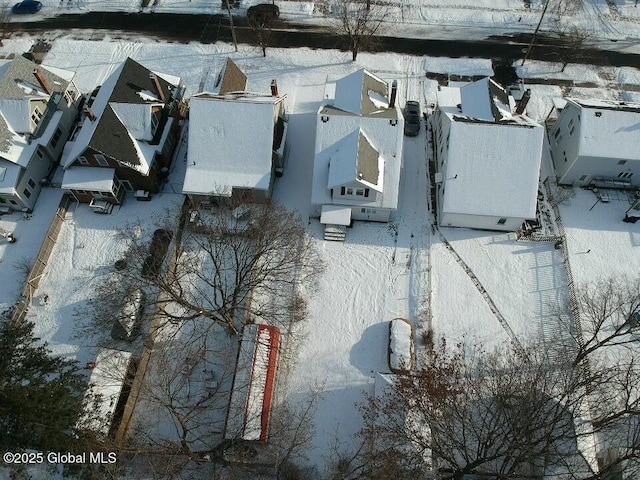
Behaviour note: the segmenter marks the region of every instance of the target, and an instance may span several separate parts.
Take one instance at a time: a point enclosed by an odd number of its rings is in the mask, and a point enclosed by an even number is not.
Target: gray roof
[[[379,154],[362,133],[360,133],[359,137],[357,165],[357,172],[358,178],[374,185],[378,184],[379,171],[378,166],[378,162]]]
[[[145,90],[159,95],[155,83],[150,77],[151,71],[128,57],[125,62],[112,92],[100,91],[97,95],[109,95],[108,102],[100,118],[96,120],[98,124],[87,146],[109,157],[134,165],[140,165],[140,160],[135,144],[126,128],[109,104],[113,102],[118,103],[141,104],[157,103],[143,98],[138,92]],[[169,102],[175,87],[158,75],[157,78],[165,96],[165,104]],[[157,132],[158,135],[163,132],[166,115],[164,115]],[[159,137],[149,143],[158,143]]]
[[[21,56],[18,56],[10,62],[2,66],[0,70],[1,79],[0,80],[0,98],[7,99],[20,99],[30,97],[18,83],[30,84],[40,88],[40,83],[34,74],[34,70],[38,69],[50,85],[54,92],[64,92],[68,85],[68,81],[50,72],[44,68],[29,60]]]

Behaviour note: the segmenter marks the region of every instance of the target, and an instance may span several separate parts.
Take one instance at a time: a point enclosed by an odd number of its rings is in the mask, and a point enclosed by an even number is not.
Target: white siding
[[[499,224],[500,217],[461,214],[449,213],[445,213],[439,220],[440,227],[463,227],[487,230],[506,231],[514,232],[522,225],[524,219],[518,218],[507,218],[505,224]]]

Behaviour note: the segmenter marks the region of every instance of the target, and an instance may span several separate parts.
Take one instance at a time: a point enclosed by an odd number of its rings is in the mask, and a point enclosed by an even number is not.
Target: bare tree
[[[357,56],[360,51],[370,49],[375,45],[376,39],[376,35],[381,32],[386,10],[377,5],[373,4],[368,0],[364,3],[360,1],[354,2],[347,0],[338,0],[335,4],[335,19],[336,23],[331,27],[332,32],[342,38],[343,38],[348,49],[352,54],[352,60],[356,61]]]
[[[248,16],[248,24],[256,39],[264,57],[266,57],[266,51],[271,43],[273,33],[273,29],[276,19],[275,15],[265,13],[261,14]]]
[[[548,468],[568,479],[592,480],[610,478],[636,478],[640,471],[640,353],[636,348],[640,326],[640,280],[617,277],[577,287],[575,298],[579,313],[574,345],[566,348],[561,361],[545,357],[548,345],[530,345],[523,352],[507,347],[488,353],[482,347],[461,345],[450,349],[444,341],[436,345],[428,343],[429,352],[424,367],[413,375],[388,377],[390,388],[369,398],[361,407],[365,424],[361,433],[362,448],[351,457],[343,460],[338,478],[385,478],[389,472],[400,472],[408,478],[428,478],[437,472],[440,478],[458,479],[467,474],[482,473],[501,478],[543,476]]]
[[[563,46],[555,52],[558,56],[562,64],[561,72],[564,72],[569,63],[573,63],[588,58],[588,49],[593,35],[588,31],[577,26],[572,25],[558,35]]]
[[[88,312],[78,312],[83,315],[89,315],[104,327],[105,322],[113,321],[114,306],[132,284],[140,288],[145,292],[147,310],[166,323],[175,324],[205,319],[211,324],[223,326],[232,334],[237,334],[243,325],[260,319],[268,324],[288,328],[291,321],[295,320],[296,291],[306,285],[313,285],[324,269],[314,243],[306,233],[304,224],[297,214],[270,202],[252,204],[235,199],[219,199],[214,207],[202,202],[192,202],[183,210],[184,228],[177,228],[159,219],[152,243],[146,234],[141,236],[139,226],[130,226],[122,234],[130,246],[119,264],[120,269],[109,272],[110,279],[102,282]],[[164,218],[175,218],[176,212],[168,212]]]
[[[537,348],[528,348],[525,355],[509,346],[490,353],[477,346],[460,345],[450,352],[443,340],[430,354],[425,367],[414,375],[393,377],[386,393],[370,397],[361,407],[365,423],[361,433],[364,449],[351,463],[354,467],[345,478],[385,478],[391,472],[401,472],[409,478],[432,478],[437,473],[442,478],[460,479],[469,474],[486,474],[504,478],[543,475],[545,464],[552,463],[558,458],[580,458],[574,440],[573,413],[576,406],[566,395],[574,381],[570,371],[563,366],[552,367]]]

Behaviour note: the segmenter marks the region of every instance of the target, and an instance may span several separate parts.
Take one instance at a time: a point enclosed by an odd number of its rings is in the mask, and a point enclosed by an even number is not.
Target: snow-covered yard
[[[358,448],[354,436],[362,424],[355,406],[372,390],[376,372],[387,372],[388,321],[397,317],[409,318],[415,324],[417,351],[421,345],[420,333],[430,326],[453,342],[469,336],[490,346],[515,339],[524,342],[533,337],[545,341],[562,334],[552,305],[566,300],[566,278],[560,253],[551,243],[515,241],[511,235],[447,228],[441,232],[459,256],[458,260],[446,247],[439,234],[433,235],[430,223],[427,188],[425,122],[418,137],[405,139],[399,210],[390,224],[357,223],[347,233],[347,243],[323,242],[319,221],[309,219],[308,232],[315,240],[327,267],[316,292],[309,292],[309,320],[301,327],[307,336],[300,346],[296,365],[286,382],[277,387],[293,401],[304,402],[311,387],[322,392],[315,418],[313,446],[307,453],[310,463],[323,472],[334,455],[333,445],[343,450]],[[491,74],[490,60],[418,58],[392,54],[360,54],[355,65],[345,52],[269,49],[266,59],[249,47],[235,53],[230,45],[171,45],[146,41],[78,41],[66,38],[56,40],[44,63],[77,71],[77,85],[88,93],[128,56],[155,70],[184,77],[188,94],[211,88],[228,54],[249,77],[249,88],[266,92],[272,78],[277,78],[281,92],[288,95],[290,151],[285,173],[276,183],[274,199],[308,218],[316,115],[327,79],[334,80],[364,66],[386,80],[399,79],[400,106],[408,99],[419,99],[424,106],[435,101],[436,82],[425,79],[425,72],[477,75]],[[148,203],[129,200],[109,216],[96,215],[83,205],[73,210],[66,221],[30,313],[38,335],[50,342],[55,353],[74,356],[83,363],[90,360],[95,345],[74,335],[79,320],[73,313],[93,295],[94,287],[122,253],[123,245],[117,229],[141,219],[143,235],[152,235],[152,216],[182,202],[180,194],[162,193]],[[593,193],[578,190],[575,197],[560,207],[566,230],[571,261],[577,282],[617,272],[636,275],[640,241],[638,226],[621,222],[628,205],[624,200],[595,205]],[[35,255],[62,193],[45,189],[30,221],[17,214],[0,218],[0,227],[13,230],[19,241],[12,245],[0,244],[0,284],[9,286],[1,291],[0,304],[7,307],[16,301],[22,287],[11,264]],[[562,92],[556,85],[534,85],[530,114],[543,121]],[[142,400],[137,410],[159,421],[149,429],[162,435],[177,433]],[[459,260],[471,269],[506,321],[501,323]],[[513,15],[514,1],[484,2],[494,15]],[[172,191],[179,192],[185,150],[180,149],[171,180]],[[639,83],[636,70],[624,70],[606,82]],[[21,50],[29,41],[5,41],[2,52]],[[586,81],[588,69],[567,69],[572,80]],[[531,64],[537,76],[556,67],[551,65]],[[462,9],[472,17],[478,10]],[[293,4],[289,7],[303,9],[303,4]],[[39,302],[46,293],[49,302]]]

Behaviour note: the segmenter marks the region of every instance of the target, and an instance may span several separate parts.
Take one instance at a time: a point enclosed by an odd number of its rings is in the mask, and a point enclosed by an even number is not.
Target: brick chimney
[[[531,97],[531,90],[527,89],[523,95],[516,108],[515,113],[517,115],[519,115],[523,114],[529,101]]]
[[[41,71],[37,68],[35,68],[33,72],[34,75],[46,93],[50,95],[53,91],[50,84]]]
[[[85,106],[84,110],[85,112],[85,113],[92,122],[96,120],[96,117],[91,108]]]
[[[276,80],[274,78],[271,82],[270,89],[271,87],[271,95],[275,97],[278,97],[278,85]]]
[[[150,78],[154,83],[156,90],[159,95],[162,102],[166,103],[165,95],[158,78],[157,75],[152,72],[150,72],[149,76]]]
[[[390,95],[389,104],[389,108],[394,108],[395,106],[397,94],[397,80],[393,80]]]

